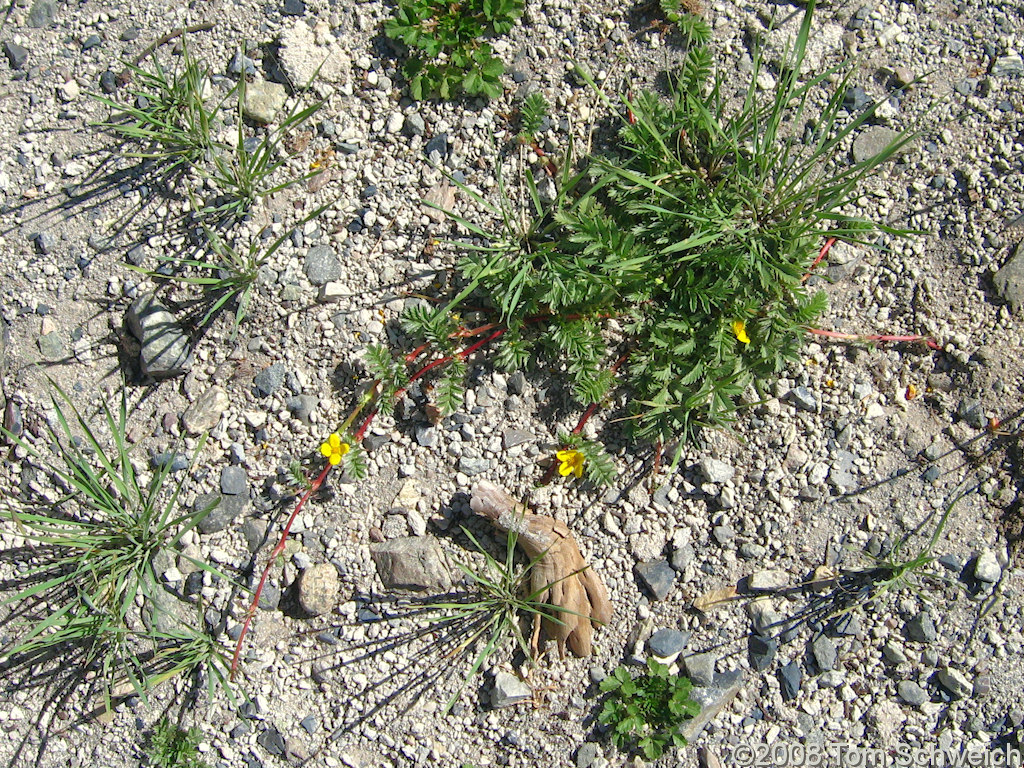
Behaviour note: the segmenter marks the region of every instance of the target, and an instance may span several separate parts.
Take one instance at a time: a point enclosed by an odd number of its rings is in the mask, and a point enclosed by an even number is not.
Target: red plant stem
[[[821,336],[840,340],[855,341],[909,342],[922,341],[931,349],[936,350],[943,349],[934,339],[919,334],[907,335],[854,334],[823,330],[815,328],[807,328],[810,333]]]
[[[833,245],[836,241],[836,237],[830,237],[822,247],[817,257],[811,265],[805,275],[801,278],[801,282],[806,281],[817,266],[825,257],[828,253]]]
[[[271,554],[264,569],[250,605],[246,612],[243,624],[232,659],[230,670],[230,679],[234,679],[238,664],[241,650],[251,622],[258,608],[259,601],[267,579],[274,563],[285,547],[290,530],[295,520],[308,498],[320,488],[334,466],[328,463],[302,496],[287,521],[277,544]]]

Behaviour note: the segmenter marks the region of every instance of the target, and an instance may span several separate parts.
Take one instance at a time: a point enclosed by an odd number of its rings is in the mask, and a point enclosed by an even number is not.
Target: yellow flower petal
[[[750,340],[745,330],[745,322],[741,320],[734,320],[732,323],[732,330],[737,339],[742,343],[749,344]]]
[[[561,450],[556,453],[556,457],[559,461],[564,462],[570,461],[576,452],[572,450]]]
[[[339,464],[341,460],[341,453],[332,453],[329,458],[329,462],[333,467]]]
[[[347,443],[341,443],[338,449],[338,453],[340,457],[346,454],[351,451],[351,446]]]
[[[330,457],[333,452],[329,443],[330,442],[324,442],[320,447],[320,451],[322,455],[326,457]]]
[[[559,467],[558,471],[561,476],[568,476],[573,470],[571,464],[568,462],[562,462]]]
[[[329,436],[328,441],[332,449],[337,450],[341,443],[340,437],[337,433],[333,433]]]

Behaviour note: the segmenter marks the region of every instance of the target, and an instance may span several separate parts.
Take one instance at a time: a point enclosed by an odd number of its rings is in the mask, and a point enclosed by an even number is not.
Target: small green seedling
[[[184,730],[171,723],[168,718],[164,717],[154,725],[149,746],[149,764],[154,768],[207,768],[207,764],[199,758],[198,749],[200,730],[195,727]]]
[[[683,746],[688,742],[680,732],[680,726],[687,720],[696,716],[700,710],[699,705],[689,697],[693,685],[686,677],[670,674],[668,666],[649,658],[647,673],[633,679],[627,667],[620,666],[600,684],[601,690],[610,694],[599,716],[599,721],[611,727],[611,740],[620,749],[633,744],[650,760],[659,758],[667,748]]]
[[[410,50],[404,69],[414,99],[437,97],[451,99],[460,95],[498,97],[503,91],[500,79],[504,71],[503,63],[493,55],[492,48],[484,39],[507,33],[524,10],[522,0],[467,0],[458,4],[444,0],[399,0],[394,17],[385,24],[386,36],[402,41]]]

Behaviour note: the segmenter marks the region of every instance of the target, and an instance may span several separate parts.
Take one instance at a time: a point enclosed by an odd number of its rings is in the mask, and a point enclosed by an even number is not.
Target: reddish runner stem
[[[941,350],[942,348],[933,338],[918,334],[906,335],[860,334],[853,334],[809,328],[807,332],[824,337],[847,341],[870,341],[893,342],[913,342],[920,341],[925,343],[930,349]]]

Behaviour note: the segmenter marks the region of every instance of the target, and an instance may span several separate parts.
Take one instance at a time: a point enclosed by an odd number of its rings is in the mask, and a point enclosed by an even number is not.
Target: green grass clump
[[[15,605],[28,626],[12,645],[1,650],[16,665],[80,659],[82,673],[93,676],[109,709],[111,693],[127,685],[143,698],[157,684],[179,673],[203,670],[210,685],[226,682],[223,653],[214,638],[182,622],[164,623],[157,591],[164,588],[154,565],[161,554],[178,554],[176,547],[185,533],[195,528],[210,509],[181,512],[177,505],[183,481],[170,481],[171,461],[156,469],[146,482],[133,464],[126,438],[128,406],[123,392],[118,410],[102,405],[102,425],[109,434],[108,446],[60,388],[53,385],[52,402],[56,424],[46,424],[47,448],[40,451],[5,432],[25,449],[33,462],[50,473],[61,494],[53,500],[27,500],[10,514],[18,534],[33,543],[37,560],[18,576],[28,585],[3,600],[2,605]],[[207,563],[189,558],[194,565],[221,578],[227,578]],[[148,628],[141,618],[140,605],[153,614]]]
[[[724,72],[714,69],[710,50],[694,34],[680,70],[671,74],[667,97],[646,91],[622,102],[623,122],[613,153],[590,158],[590,167],[573,173],[571,149],[558,166],[554,199],[542,199],[534,175],[526,168],[518,194],[498,175],[498,203],[490,203],[464,185],[459,188],[500,223],[493,229],[458,216],[452,217],[477,238],[459,267],[472,288],[484,294],[507,329],[497,343],[496,363],[509,369],[552,364],[568,373],[575,397],[586,406],[605,402],[618,382],[616,358],[621,360],[629,423],[636,439],[665,443],[693,439],[702,428],[729,426],[748,387],[764,393],[781,370],[796,362],[807,330],[827,306],[825,293],[808,289],[806,280],[821,247],[829,237],[869,244],[880,230],[897,236],[906,233],[847,213],[861,182],[914,138],[903,133],[878,155],[852,164],[842,156],[849,138],[874,114],[874,107],[849,117],[841,106],[853,72],[843,64],[800,79],[814,12],[811,1],[793,45],[786,51],[773,93],[760,92],[756,81],[767,64],[756,54],[748,86],[736,99],[727,92]]]
[[[412,97],[417,100],[433,97],[451,99],[460,95],[498,97],[503,91],[500,79],[504,71],[503,63],[493,55],[492,48],[484,39],[507,33],[522,13],[523,0],[466,0],[458,4],[447,0],[399,0],[394,17],[385,24],[385,32],[390,38],[399,40],[409,48],[409,55],[404,68]]]
[[[173,725],[166,716],[156,723],[149,741],[149,764],[155,768],[207,768],[207,764],[198,756],[198,747],[200,739],[200,730],[195,727],[185,730]]]
[[[648,658],[648,671],[634,679],[625,666],[621,666],[601,682],[600,689],[609,695],[598,717],[600,722],[610,727],[611,741],[619,748],[635,745],[649,761],[659,758],[667,748],[685,746],[687,741],[679,731],[681,725],[698,714],[701,707],[689,697],[693,685],[686,677],[670,674],[667,666]]]

